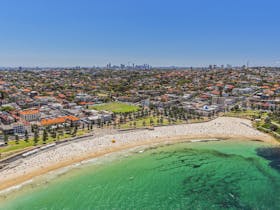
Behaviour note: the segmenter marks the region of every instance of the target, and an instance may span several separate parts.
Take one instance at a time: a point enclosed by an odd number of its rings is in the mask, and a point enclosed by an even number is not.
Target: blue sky
[[[110,62],[116,64],[132,62],[139,64],[148,63],[155,66],[167,66],[171,65],[184,66],[200,66],[212,64],[222,64],[243,65],[249,60],[251,65],[280,65],[280,11],[280,0],[129,0],[0,0],[0,66],[83,66],[104,65]]]

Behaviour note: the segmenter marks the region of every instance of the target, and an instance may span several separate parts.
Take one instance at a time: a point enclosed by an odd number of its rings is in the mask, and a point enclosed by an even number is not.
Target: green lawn
[[[95,110],[102,111],[102,110],[109,111],[116,113],[126,113],[135,112],[139,110],[139,107],[135,105],[132,105],[124,103],[114,102],[109,103],[103,104],[91,106],[90,108]]]
[[[168,119],[164,118],[163,117],[163,121],[162,124],[158,123],[158,119],[159,119],[158,117],[154,117],[150,116],[152,117],[147,117],[135,120],[136,124],[136,128],[139,128],[151,126],[150,121],[151,123],[151,119],[153,121],[153,125],[155,126],[160,125],[168,125],[169,123]],[[134,128],[134,121],[131,121],[124,124],[121,124],[120,128],[125,129],[130,128]],[[177,122],[173,122],[172,120],[171,124],[180,124],[184,121],[180,120],[177,120]],[[143,126],[143,122],[145,121],[146,122],[146,126]]]
[[[8,142],[8,146],[2,147],[0,148],[1,158],[3,158],[27,149],[34,147],[34,144],[33,137],[30,137],[28,142],[26,142],[23,140],[19,140],[18,144],[15,143],[17,142],[13,140]],[[48,140],[46,141],[47,145],[49,143],[55,142],[55,140],[58,140],[57,141],[72,137],[72,135],[64,133],[64,134],[62,137],[60,134],[59,139],[57,139],[52,138],[50,134],[48,136]],[[86,133],[88,131],[84,130],[78,130],[77,132],[77,136],[80,136]],[[39,140],[36,146],[39,146],[44,144],[42,140],[42,135],[41,137],[40,135]]]
[[[224,116],[231,117],[249,118],[255,118],[253,117],[258,118],[260,115],[263,118],[267,116],[267,113],[261,113],[260,111],[254,110],[247,110],[245,111],[236,111],[226,112],[224,115]]]

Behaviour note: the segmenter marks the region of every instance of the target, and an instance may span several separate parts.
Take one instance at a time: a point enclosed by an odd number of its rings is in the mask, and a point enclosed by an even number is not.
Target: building
[[[19,113],[21,118],[29,122],[32,121],[38,121],[40,118],[40,113],[38,109],[31,109],[29,110],[24,110],[20,112]]]
[[[16,121],[15,120],[8,112],[0,112],[0,120],[3,124],[7,125],[12,123]]]
[[[10,135],[24,134],[25,132],[26,131],[30,133],[31,132],[31,128],[30,124],[27,123],[17,122],[15,123],[14,123],[7,125],[3,125],[2,123],[1,128],[1,129],[3,132],[4,133]]]
[[[225,103],[226,98],[224,97],[213,96],[212,99],[212,104],[214,105],[218,104],[219,105],[224,105]]]
[[[29,123],[25,123],[25,124],[21,122],[17,122],[19,123],[15,123],[14,122],[13,127],[14,134],[24,134],[26,130],[29,134],[31,131],[31,127]]]
[[[79,122],[80,119],[74,116],[70,116],[72,115],[68,116],[63,116],[52,118],[46,118],[41,120],[40,124],[43,126],[57,125],[60,124],[67,123],[69,123],[67,122],[72,123],[70,122],[75,123]]]

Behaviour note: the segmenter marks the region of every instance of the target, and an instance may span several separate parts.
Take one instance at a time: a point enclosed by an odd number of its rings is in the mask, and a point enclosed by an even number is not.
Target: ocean
[[[280,176],[278,148],[274,149],[262,142],[254,141],[236,141],[228,140],[226,141],[182,143],[158,146],[147,149],[138,149],[133,151],[111,155],[79,165],[67,170],[63,169],[58,173],[53,172],[38,178],[15,192],[0,194],[0,210],[37,210],[42,209],[46,210],[109,209],[240,209],[280,209]]]

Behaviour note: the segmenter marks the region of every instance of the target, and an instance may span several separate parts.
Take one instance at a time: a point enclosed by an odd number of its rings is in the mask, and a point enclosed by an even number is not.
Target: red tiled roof
[[[32,109],[30,110],[24,110],[19,112],[20,115],[27,115],[38,114],[39,112],[40,111],[36,109]]]
[[[48,119],[42,119],[41,121],[41,125],[45,126],[48,125],[60,124],[66,122],[68,120],[73,121],[77,121],[80,119],[74,116],[63,116],[61,117],[54,118]]]
[[[211,92],[211,93],[215,95],[219,95],[221,93],[219,91],[215,90]]]

